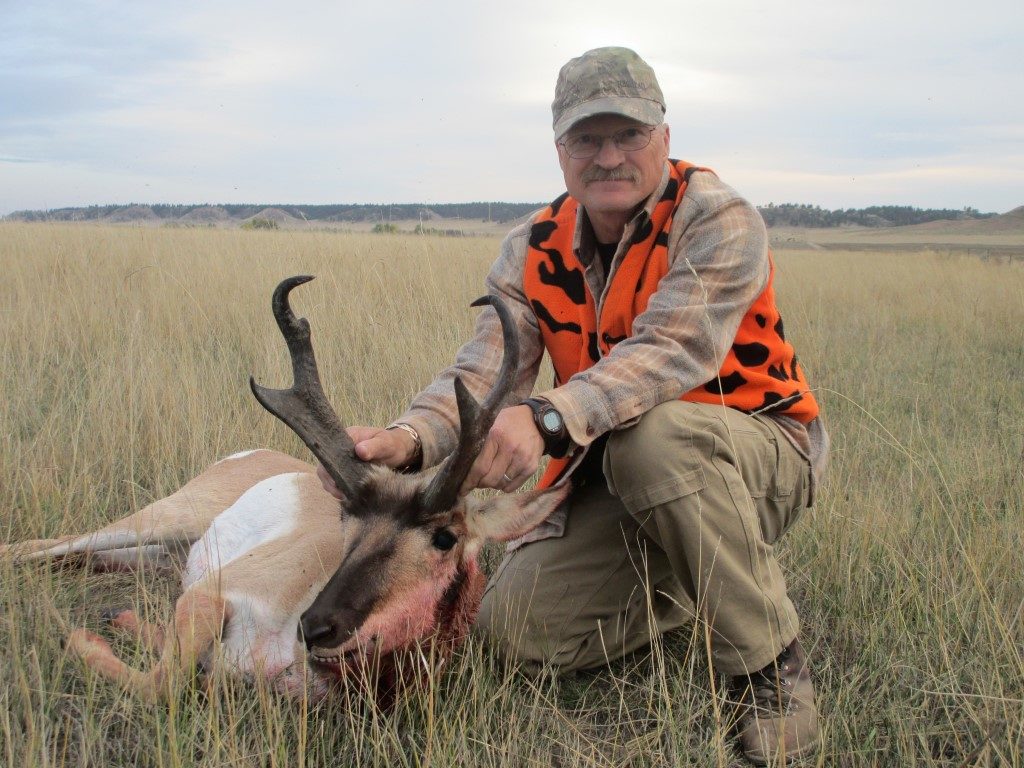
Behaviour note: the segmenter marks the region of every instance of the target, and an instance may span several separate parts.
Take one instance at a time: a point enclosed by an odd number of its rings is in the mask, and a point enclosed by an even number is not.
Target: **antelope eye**
[[[435,532],[432,541],[432,545],[436,548],[442,551],[448,551],[457,543],[457,536],[447,529],[443,528]]]

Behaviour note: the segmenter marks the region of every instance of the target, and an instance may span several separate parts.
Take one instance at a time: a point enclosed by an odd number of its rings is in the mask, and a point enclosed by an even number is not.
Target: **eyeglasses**
[[[651,142],[654,130],[658,126],[632,126],[616,132],[609,136],[587,133],[583,133],[568,137],[559,143],[572,159],[586,159],[596,156],[602,149],[606,140],[610,139],[618,149],[624,152],[633,152],[646,148]]]

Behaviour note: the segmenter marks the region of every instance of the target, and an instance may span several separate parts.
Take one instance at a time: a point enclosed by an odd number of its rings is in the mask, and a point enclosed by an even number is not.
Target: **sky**
[[[131,203],[375,203],[551,200],[564,189],[553,143],[550,106],[558,70],[567,60],[599,45],[632,47],[653,66],[667,99],[673,156],[706,166],[756,204],[794,202],[841,208],[891,204],[1004,212],[1024,203],[1024,17],[1019,0],[810,2],[650,0],[646,2],[447,2],[370,2],[102,1],[0,0],[0,216],[16,210]]]

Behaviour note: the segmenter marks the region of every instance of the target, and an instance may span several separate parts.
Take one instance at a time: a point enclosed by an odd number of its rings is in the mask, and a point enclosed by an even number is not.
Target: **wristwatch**
[[[555,458],[561,458],[567,453],[570,443],[568,432],[561,415],[550,402],[541,398],[527,398],[522,404],[530,406],[535,424],[544,442],[545,453]]]

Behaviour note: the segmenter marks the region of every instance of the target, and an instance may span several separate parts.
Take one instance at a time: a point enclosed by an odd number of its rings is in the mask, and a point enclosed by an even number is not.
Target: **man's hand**
[[[461,488],[461,493],[467,493],[475,488],[493,488],[511,492],[519,488],[537,469],[544,450],[544,442],[534,421],[531,409],[526,404],[504,408],[497,416],[489,432],[483,447]]]
[[[414,458],[416,447],[412,436],[400,429],[385,430],[380,428],[363,426],[355,426],[346,428],[346,431],[355,444],[355,453],[358,458],[367,462],[378,462],[392,468],[404,467]],[[321,464],[317,464],[317,474],[325,490],[336,498],[345,499]]]

